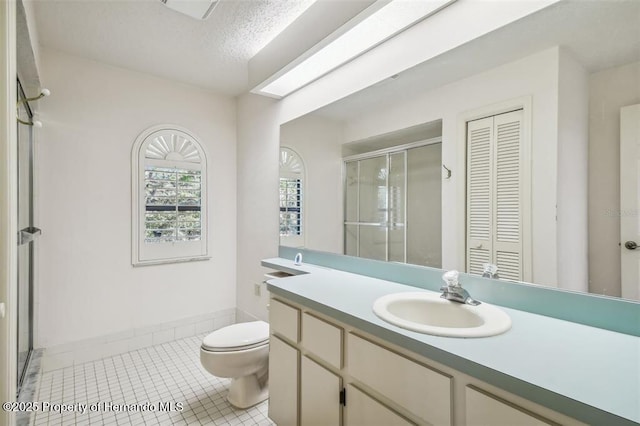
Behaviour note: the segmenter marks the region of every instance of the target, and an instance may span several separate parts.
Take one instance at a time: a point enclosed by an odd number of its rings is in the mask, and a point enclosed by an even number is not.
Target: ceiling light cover
[[[210,15],[217,3],[217,0],[161,0],[167,7],[196,19],[203,20],[207,18]]]
[[[456,0],[392,0],[351,28],[261,88],[257,88],[258,92],[272,96],[283,97],[309,83],[358,56],[402,31],[434,12]]]

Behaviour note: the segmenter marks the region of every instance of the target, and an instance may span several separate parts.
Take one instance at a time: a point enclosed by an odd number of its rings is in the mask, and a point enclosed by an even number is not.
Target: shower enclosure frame
[[[34,289],[35,259],[34,239],[23,243],[19,237],[18,246],[17,267],[18,299],[20,303],[20,293],[23,289],[21,287],[20,248],[24,243],[28,245],[27,253],[28,259],[27,271],[28,275],[28,284],[26,288],[28,295],[28,300],[27,304],[28,310],[27,316],[28,320],[28,345],[23,364],[20,359],[20,341],[23,324],[21,324],[21,306],[18,302],[17,336],[16,355],[17,381],[16,386],[17,394],[19,394],[28,370],[33,352],[34,332]],[[28,222],[26,229],[33,230],[35,218],[34,209],[34,167],[35,159],[34,150],[33,127],[28,125],[27,142],[21,138],[20,126],[27,126],[17,122],[17,172],[18,179],[17,204],[17,215],[20,227],[21,208],[23,192],[20,180],[23,175],[20,169],[26,165],[22,162],[20,143],[28,143],[26,166],[28,170],[26,188],[28,192],[28,213],[26,214]],[[28,102],[20,102],[18,106],[18,115],[23,107],[28,122],[32,122],[34,114]],[[18,101],[26,99],[25,93],[18,78],[17,89]],[[21,229],[18,235],[22,235]]]
[[[364,153],[347,156],[342,159],[343,203],[343,253],[347,255],[347,226],[356,226],[357,231],[356,242],[356,256],[360,258],[360,226],[376,226],[385,228],[385,261],[389,261],[389,229],[393,226],[398,226],[398,223],[393,223],[389,221],[390,217],[389,210],[390,190],[389,181],[391,161],[391,155],[400,153],[404,153],[404,176],[403,219],[402,225],[404,233],[403,242],[403,263],[407,263],[407,231],[408,227],[407,218],[407,209],[408,199],[407,195],[408,185],[408,172],[407,167],[409,150],[435,144],[442,143],[442,136],[436,137]],[[360,161],[383,156],[386,156],[386,203],[387,209],[386,214],[387,222],[360,222],[360,184],[358,184],[356,197],[358,201],[356,208],[356,216],[359,221],[347,221],[347,163],[353,162],[357,162],[357,173],[360,178]]]

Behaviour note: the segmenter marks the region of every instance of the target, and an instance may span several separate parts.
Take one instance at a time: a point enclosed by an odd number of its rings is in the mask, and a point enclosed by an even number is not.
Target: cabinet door
[[[485,392],[470,386],[466,386],[465,393],[466,402],[465,406],[466,418],[466,424],[470,426],[542,426],[557,425],[557,424],[497,398]]]
[[[406,420],[374,399],[350,384],[347,388],[346,423],[347,426],[410,426],[415,424]]]
[[[301,426],[337,426],[341,425],[341,409],[340,400],[341,378],[305,356],[301,360],[301,391],[300,395],[301,399]]]
[[[269,362],[269,417],[279,426],[298,425],[298,383],[299,359],[299,351],[285,343],[276,336],[271,335],[270,341]]]

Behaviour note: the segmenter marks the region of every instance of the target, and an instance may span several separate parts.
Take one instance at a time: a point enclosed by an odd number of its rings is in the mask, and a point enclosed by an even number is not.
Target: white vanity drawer
[[[538,416],[519,407],[472,386],[466,386],[465,391],[465,402],[466,424],[470,426],[510,426],[514,425],[525,426],[533,426],[556,425],[558,424]]]
[[[343,330],[336,326],[305,312],[302,317],[302,345],[307,351],[333,366],[339,369],[342,368],[342,336]]]
[[[271,333],[276,333],[285,338],[296,343],[299,341],[299,324],[300,310],[274,299],[271,298],[269,310],[269,320]]]
[[[433,425],[450,425],[452,421],[452,390],[451,377],[433,370],[360,337],[350,333],[347,342],[347,369],[352,377],[420,418]]]

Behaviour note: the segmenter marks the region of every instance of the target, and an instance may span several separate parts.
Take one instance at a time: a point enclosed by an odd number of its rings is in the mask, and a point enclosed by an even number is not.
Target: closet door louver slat
[[[495,138],[495,194],[495,220],[494,261],[497,266],[501,278],[522,281],[522,250],[521,187],[522,183],[521,170],[521,144],[522,111],[515,111],[506,114],[502,114],[494,117]]]
[[[493,130],[493,119],[489,118],[468,123],[467,144],[468,173],[467,179],[467,272],[481,274],[483,269],[483,263],[490,262],[491,254],[491,242],[492,202],[493,196],[491,188],[492,175],[491,166]]]

